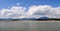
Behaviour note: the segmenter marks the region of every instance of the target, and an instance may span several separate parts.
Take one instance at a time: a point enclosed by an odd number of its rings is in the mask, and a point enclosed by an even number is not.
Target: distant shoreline
[[[53,20],[0,20],[1,21],[60,21],[60,20],[55,20],[51,19]]]

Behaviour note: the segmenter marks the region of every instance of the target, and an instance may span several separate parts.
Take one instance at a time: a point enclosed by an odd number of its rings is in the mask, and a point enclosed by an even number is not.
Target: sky
[[[28,18],[38,18],[43,17],[56,18],[60,18],[60,0],[0,0],[0,18],[11,18],[15,19],[19,18],[17,19]]]

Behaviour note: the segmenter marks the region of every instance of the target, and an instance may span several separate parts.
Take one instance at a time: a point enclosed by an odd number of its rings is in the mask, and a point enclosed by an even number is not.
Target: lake
[[[0,21],[0,31],[60,31],[60,22],[58,21]]]

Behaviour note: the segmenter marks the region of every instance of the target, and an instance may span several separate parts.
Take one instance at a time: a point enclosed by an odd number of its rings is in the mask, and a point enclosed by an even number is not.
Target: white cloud
[[[1,9],[0,12],[0,18],[21,18],[19,19],[24,18],[38,18],[43,17],[47,16],[45,17],[56,18],[60,18],[60,7],[55,7],[55,8],[49,5],[41,5],[37,6],[33,5],[34,6],[30,6],[27,12],[25,12],[27,8],[25,7],[17,6],[13,6],[9,8],[11,9]],[[19,3],[18,2],[18,4],[19,4]]]
[[[24,12],[26,8],[24,7],[13,6],[9,9],[2,9],[0,12],[0,18],[18,18],[23,17],[21,16],[25,14],[25,12]]]
[[[33,13],[37,12],[38,14],[38,11],[40,15],[40,12],[46,13],[44,12],[47,11],[45,12],[49,11],[51,8],[51,6],[45,5],[40,5],[38,6],[33,6],[29,7],[29,9],[28,13],[32,15]]]
[[[57,7],[55,8],[49,5],[41,5],[37,6],[33,6],[29,7],[29,9],[27,13],[28,15],[32,15],[36,16],[36,14],[38,18],[46,16],[46,17],[55,18],[60,18],[60,7]]]
[[[20,3],[17,3],[17,5],[20,5]]]

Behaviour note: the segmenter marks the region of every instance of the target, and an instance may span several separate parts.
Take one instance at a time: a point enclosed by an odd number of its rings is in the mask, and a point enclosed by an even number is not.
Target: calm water
[[[33,21],[0,21],[0,31],[60,31],[60,22],[43,22],[39,21],[41,22]]]

